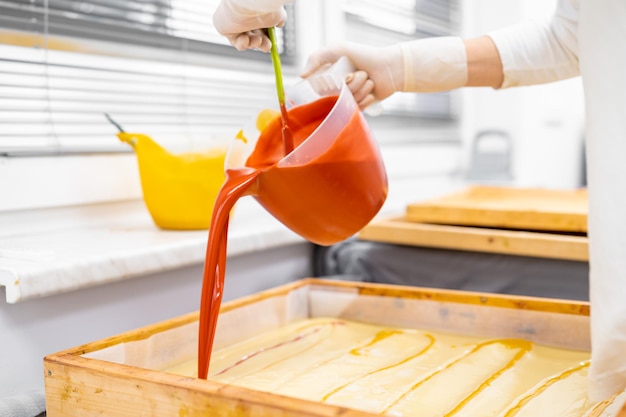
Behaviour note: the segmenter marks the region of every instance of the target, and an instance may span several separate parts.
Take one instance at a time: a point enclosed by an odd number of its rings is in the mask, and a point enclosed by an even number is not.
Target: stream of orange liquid
[[[244,195],[253,195],[266,209],[287,226],[308,240],[325,245],[335,243],[348,237],[370,220],[372,216],[372,206],[377,211],[383,204],[387,189],[364,201],[362,191],[374,184],[386,183],[380,161],[375,154],[363,147],[362,135],[368,134],[363,117],[357,109],[353,116],[326,151],[314,159],[302,165],[290,166],[279,166],[278,162],[285,156],[280,120],[272,121],[263,131],[244,168],[227,170],[225,182],[216,199],[211,222],[205,262],[200,311],[200,325],[198,347],[198,376],[205,379],[207,375],[224,285],[229,214],[236,201]],[[337,101],[337,97],[326,97],[314,102],[293,108],[289,112],[289,129],[292,134],[293,146],[298,147],[319,126]],[[341,208],[320,202],[341,192],[345,203]],[[293,197],[293,191],[306,187],[307,193],[300,193],[298,198]],[[347,165],[346,157],[352,158]]]

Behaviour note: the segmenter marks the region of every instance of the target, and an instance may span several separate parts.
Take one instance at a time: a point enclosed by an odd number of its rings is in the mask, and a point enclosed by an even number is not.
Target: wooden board
[[[371,413],[264,392],[160,371],[159,367],[187,357],[195,348],[192,342],[197,335],[198,314],[194,313],[47,356],[44,360],[47,417],[79,417],[101,416],[132,417],[143,415],[158,417],[182,416],[293,417],[375,417]],[[258,334],[300,317],[332,317],[389,325],[431,329],[485,337],[520,338],[547,345],[589,351],[589,304],[584,302],[375,284],[306,279],[228,303],[222,307],[216,340],[216,344],[233,343],[237,340],[224,340],[223,328],[237,327],[230,337],[245,338]],[[623,397],[595,407],[588,417],[606,417],[606,406],[620,406]]]
[[[426,201],[409,204],[406,211],[406,219],[413,222],[443,224],[479,226],[499,228],[587,233],[587,189],[569,190],[560,190],[475,186],[453,194]]]
[[[537,257],[581,261],[588,261],[588,238],[583,236],[575,236],[511,230],[417,223],[401,218],[391,218],[374,221],[364,228],[358,235],[359,239],[379,242],[437,248]]]

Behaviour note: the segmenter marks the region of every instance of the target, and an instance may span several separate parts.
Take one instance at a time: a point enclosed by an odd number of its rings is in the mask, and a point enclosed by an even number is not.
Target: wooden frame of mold
[[[267,393],[160,371],[159,368],[196,353],[198,313],[193,313],[50,355],[44,358],[47,417],[71,417],[108,416],[131,417],[146,415],[157,417],[189,416],[288,417],[374,417],[371,413]],[[548,299],[338,281],[305,279],[224,304],[221,309],[216,344],[227,345],[234,342],[233,337],[249,337],[299,318],[333,315],[337,317],[383,324],[451,331],[461,334],[491,337],[522,337],[542,344],[589,350],[589,303]],[[231,326],[243,322],[243,330],[235,335],[225,335],[221,326]],[[258,318],[261,311],[273,311],[269,319]],[[600,417],[604,408],[600,407],[591,417]],[[256,321],[246,327],[251,318]],[[333,303],[324,303],[330,297]]]

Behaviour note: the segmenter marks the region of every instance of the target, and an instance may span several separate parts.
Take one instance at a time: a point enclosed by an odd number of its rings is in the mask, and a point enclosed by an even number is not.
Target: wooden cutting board
[[[403,218],[388,218],[374,221],[365,227],[358,235],[359,239],[378,242],[434,248],[493,253],[588,262],[588,238],[584,236],[575,236],[552,233],[534,232],[488,228],[419,223],[408,221]]]
[[[480,186],[474,186],[459,192],[430,200],[408,204],[406,211],[406,220],[412,222],[486,227],[508,229],[587,233],[588,198],[586,189],[568,190],[558,190]]]

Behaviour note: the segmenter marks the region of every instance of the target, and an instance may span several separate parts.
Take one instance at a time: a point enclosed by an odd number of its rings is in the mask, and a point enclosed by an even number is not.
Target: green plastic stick
[[[273,27],[267,29],[268,35],[271,42],[271,56],[275,75],[277,92],[279,103],[281,107],[285,105],[285,97],[280,57],[278,52],[275,31]]]
[[[285,94],[283,84],[281,65],[277,45],[275,33],[275,29],[273,27],[266,30],[271,43],[271,55],[275,74],[277,94],[281,112],[282,130],[282,136],[285,155],[289,154],[294,148],[294,142],[292,133],[289,127],[288,118],[285,101]]]

